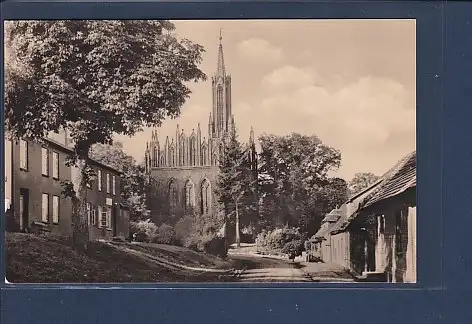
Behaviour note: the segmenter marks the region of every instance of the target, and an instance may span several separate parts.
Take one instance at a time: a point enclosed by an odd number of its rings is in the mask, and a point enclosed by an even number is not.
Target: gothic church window
[[[188,180],[185,185],[185,209],[187,213],[193,210],[195,206],[195,197],[194,184],[189,180]]]
[[[206,146],[203,146],[202,149],[202,165],[207,165],[208,162],[207,157],[207,150]]]
[[[185,166],[185,143],[184,138],[182,135],[180,140],[179,155],[179,165],[183,166],[184,164]]]
[[[169,185],[169,189],[168,193],[169,197],[169,203],[170,211],[171,213],[175,212],[177,205],[177,190],[175,181],[171,181]]]
[[[164,166],[165,164],[164,156],[162,154],[160,157],[160,166]]]
[[[189,144],[190,144],[189,150],[190,152],[190,165],[195,166],[196,164],[196,141],[195,137],[192,137]]]
[[[206,214],[210,211],[211,203],[211,186],[209,181],[205,179],[202,183],[201,186],[201,212],[202,214]]]
[[[169,159],[170,163],[171,166],[175,166],[175,151],[174,147],[171,147],[170,151],[170,155]]]
[[[155,146],[153,147],[152,158],[152,165],[153,167],[157,167],[158,165],[158,151],[157,146]]]

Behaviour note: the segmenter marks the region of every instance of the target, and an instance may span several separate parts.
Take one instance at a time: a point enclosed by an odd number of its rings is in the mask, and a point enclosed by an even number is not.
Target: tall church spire
[[[222,30],[220,29],[219,45],[218,58],[217,68],[217,72],[216,76],[219,77],[224,77],[225,75],[225,68],[223,51],[222,40]]]
[[[213,119],[211,123],[212,127],[211,137],[216,138],[221,137],[230,130],[232,112],[231,105],[231,76],[226,74],[226,68],[224,62],[221,29],[220,32],[220,39],[218,57],[217,68],[216,72],[212,77],[212,88],[213,102],[212,117]]]

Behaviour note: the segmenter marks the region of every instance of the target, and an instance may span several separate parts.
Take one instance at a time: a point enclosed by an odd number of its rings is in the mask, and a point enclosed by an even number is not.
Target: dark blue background
[[[413,286],[403,285],[324,285],[316,284],[271,286],[267,285],[226,286],[222,285],[159,285],[157,290],[150,285],[128,286],[124,289],[88,289],[59,286],[2,286],[1,301],[2,323],[143,323],[151,322],[166,323],[309,323],[319,321],[327,323],[437,323],[472,323],[472,273],[471,252],[472,216],[470,199],[472,195],[472,40],[472,6],[464,2],[453,3],[431,2],[349,2],[313,3],[308,1],[296,3],[249,3],[240,1],[232,3],[103,3],[33,3],[3,2],[2,7],[2,19],[106,19],[179,19],[298,18],[405,18],[416,19],[417,31],[417,138],[418,180],[418,284]],[[300,34],[306,41],[310,41],[310,34]],[[3,170],[3,158],[0,164]]]

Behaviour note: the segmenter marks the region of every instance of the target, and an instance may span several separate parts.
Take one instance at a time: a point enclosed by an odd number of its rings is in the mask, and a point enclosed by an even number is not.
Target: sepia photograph
[[[280,283],[417,283],[416,210],[416,23],[414,19],[307,19],[295,20],[12,20],[4,22],[4,93],[5,139],[4,209],[6,283]]]

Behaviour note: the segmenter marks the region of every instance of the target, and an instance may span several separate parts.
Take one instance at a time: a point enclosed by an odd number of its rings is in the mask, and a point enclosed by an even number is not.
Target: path
[[[264,256],[256,253],[253,246],[248,245],[240,248],[232,248],[229,252],[229,257],[237,264],[237,268],[246,269],[240,274],[239,279],[244,282],[354,282],[353,278],[343,269],[337,265],[321,263],[303,262],[303,257],[296,258],[294,262],[290,262],[286,257],[274,256]]]

